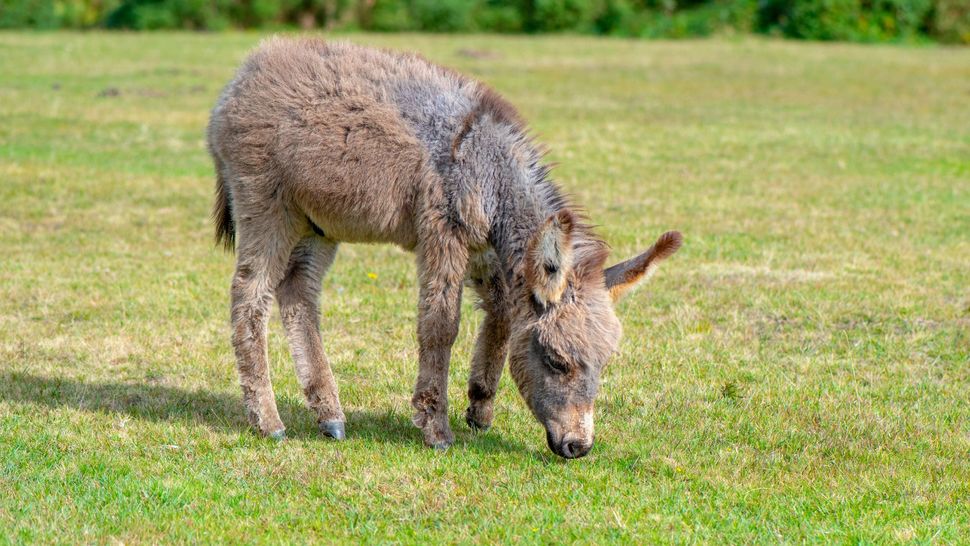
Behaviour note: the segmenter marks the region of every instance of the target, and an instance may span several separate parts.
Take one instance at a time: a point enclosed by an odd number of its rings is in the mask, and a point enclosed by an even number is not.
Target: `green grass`
[[[590,456],[570,463],[556,458],[508,378],[503,378],[493,430],[477,437],[461,421],[471,348],[480,318],[468,299],[451,372],[451,413],[458,443],[445,455],[425,449],[410,422],[409,396],[416,369],[414,264],[411,255],[388,246],[344,246],[324,285],[322,329],[348,415],[348,441],[338,444],[319,438],[295,380],[278,318],[271,323],[270,348],[277,396],[291,438],[281,445],[255,437],[245,426],[229,340],[228,287],[233,258],[214,247],[209,219],[214,175],[202,140],[208,110],[238,63],[261,36],[249,34],[0,34],[0,543],[397,542],[866,542],[961,542],[970,532],[970,50],[796,43],[765,41],[642,42],[569,37],[349,36],[352,41],[411,49],[488,81],[518,104],[559,165],[554,174],[601,226],[618,259],[643,249],[666,228],[684,232],[686,245],[647,286],[619,306],[626,331],[621,352],[607,368],[597,408],[597,444]]]

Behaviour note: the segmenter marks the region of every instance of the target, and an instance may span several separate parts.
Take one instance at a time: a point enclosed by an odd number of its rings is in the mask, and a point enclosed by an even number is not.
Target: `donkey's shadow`
[[[223,432],[238,433],[252,430],[244,418],[241,397],[199,390],[189,390],[170,386],[108,382],[86,382],[74,379],[47,377],[21,372],[0,372],[0,399],[10,402],[46,406],[51,408],[68,407],[84,411],[124,415],[140,420],[177,422],[204,426]],[[391,411],[352,410],[347,412],[348,441],[361,440],[370,442],[421,445],[421,432],[411,424],[408,416]],[[301,439],[322,438],[316,430],[309,410],[299,402],[279,396],[277,402],[282,419],[288,424],[287,437]],[[494,434],[476,435],[462,430],[463,424],[452,423],[460,448],[481,452],[528,452],[527,448],[517,442],[510,442]]]

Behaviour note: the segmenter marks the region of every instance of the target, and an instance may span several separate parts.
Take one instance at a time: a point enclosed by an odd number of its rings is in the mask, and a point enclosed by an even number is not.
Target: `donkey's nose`
[[[588,444],[578,440],[567,440],[562,443],[560,447],[560,455],[568,459],[580,458],[588,454],[592,447],[593,443],[591,442]]]

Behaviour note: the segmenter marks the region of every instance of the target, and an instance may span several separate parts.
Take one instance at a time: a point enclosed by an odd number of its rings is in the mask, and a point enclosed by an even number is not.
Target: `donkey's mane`
[[[509,126],[522,135],[527,133],[527,126],[524,120],[515,107],[491,87],[475,79],[476,88],[474,96],[475,103],[462,120],[460,127],[453,140],[451,150],[453,159],[457,156],[458,147],[473,127],[476,121],[485,115],[489,115],[495,122]],[[464,75],[460,77],[467,79]]]

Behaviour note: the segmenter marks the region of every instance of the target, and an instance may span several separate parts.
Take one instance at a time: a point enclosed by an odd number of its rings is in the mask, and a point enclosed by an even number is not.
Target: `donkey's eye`
[[[532,349],[534,353],[542,362],[544,366],[557,373],[565,374],[568,370],[568,366],[560,359],[555,355],[546,347],[540,343],[537,336],[533,335],[532,342]]]
[[[547,352],[543,356],[543,363],[548,367],[557,373],[564,374],[568,372],[568,366],[557,358],[552,356]]]

